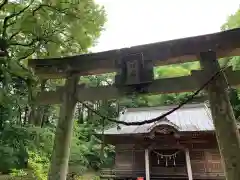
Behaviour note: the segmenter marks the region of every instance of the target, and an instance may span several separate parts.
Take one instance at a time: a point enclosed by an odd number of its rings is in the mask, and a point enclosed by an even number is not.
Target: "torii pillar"
[[[65,90],[62,99],[63,97],[62,102],[60,110],[60,116],[58,121],[57,124],[53,149],[52,154],[50,167],[48,175],[48,180],[66,180],[67,175],[68,171],[68,166],[70,151],[72,133],[73,125],[73,120],[74,122],[73,116],[75,108],[77,102],[76,93],[76,87],[78,83],[79,78],[73,75],[70,75],[66,80],[65,86]]]
[[[229,97],[227,91],[227,83],[223,72],[220,72],[209,84],[206,89],[208,94],[213,121],[215,128],[216,136],[220,152],[222,159],[222,164],[224,169],[225,175],[227,180],[240,180],[240,139],[232,107],[230,103]],[[216,53],[212,51],[207,51],[209,52],[204,52],[200,53],[200,63],[202,67],[205,72],[203,75],[210,78],[215,74],[220,71],[220,66],[218,62],[216,57]]]

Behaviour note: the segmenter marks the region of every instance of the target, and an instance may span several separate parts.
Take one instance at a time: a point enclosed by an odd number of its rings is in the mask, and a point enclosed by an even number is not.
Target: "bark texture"
[[[222,164],[224,169],[225,175],[227,180],[240,180],[240,140],[236,122],[231,104],[228,96],[227,89],[227,83],[225,78],[224,73],[220,72],[216,77],[208,86],[207,88],[212,116],[216,131],[216,135],[222,160]],[[216,59],[216,53],[211,51],[200,54],[200,62],[202,67],[205,71],[204,75],[210,78],[213,75],[220,71],[220,67],[218,62]]]
[[[65,92],[63,98],[62,105],[61,103],[60,115],[56,130],[55,137],[54,145],[53,149],[51,162],[48,176],[48,180],[66,180],[68,169],[68,165],[70,150],[71,140],[73,125],[73,115],[75,108],[77,100],[76,99],[76,86],[78,82],[78,78],[74,77],[71,77],[66,80],[65,88]]]
[[[37,126],[41,126],[43,120],[45,107],[44,105],[38,105],[32,102],[30,110],[29,118],[29,122],[34,125]],[[45,91],[45,87],[47,82],[47,80],[41,80],[40,91],[43,92]]]

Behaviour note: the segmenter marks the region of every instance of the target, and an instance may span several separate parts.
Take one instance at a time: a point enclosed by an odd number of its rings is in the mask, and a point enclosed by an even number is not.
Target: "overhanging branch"
[[[39,37],[37,36],[34,38],[28,43],[22,43],[14,41],[8,43],[8,46],[16,46],[29,47],[34,45],[35,43],[43,41],[46,43],[47,42],[51,42],[49,41],[56,43],[58,42],[54,42],[50,37],[53,36],[54,32],[55,33],[57,32],[56,31],[52,32],[52,33],[45,36],[44,37],[44,33],[42,37]]]
[[[32,51],[31,51],[23,56],[17,59],[18,62],[27,58],[35,53],[35,49],[33,47]]]
[[[0,11],[8,2],[8,0],[4,0],[0,5]]]
[[[11,40],[21,32],[21,29],[19,29],[19,30],[12,34],[8,39]]]
[[[71,10],[68,8],[64,8],[62,9],[55,6],[53,6],[46,4],[40,4],[37,8],[32,11],[33,17],[37,11],[45,7],[48,8],[49,8],[55,11],[66,15],[71,16],[75,18],[80,19],[80,18],[73,13],[68,12],[65,10]]]
[[[38,41],[37,38],[35,40],[34,38],[31,42],[27,43],[11,42],[7,45],[10,46],[18,46],[29,47],[33,45],[35,44],[33,43],[36,43]]]
[[[11,24],[12,26],[12,23],[8,24],[8,21],[13,18],[18,16],[25,12],[32,4],[34,1],[35,0],[31,0],[31,2],[21,10],[18,12],[13,13],[5,17],[3,23],[3,28],[2,37],[5,38],[6,38],[7,27],[8,28]]]

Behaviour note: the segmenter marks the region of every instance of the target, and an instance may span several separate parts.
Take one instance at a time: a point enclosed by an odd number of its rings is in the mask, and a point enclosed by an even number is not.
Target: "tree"
[[[240,93],[239,89],[236,89],[232,87],[230,87],[229,90],[230,99],[233,106],[234,112],[235,115],[237,120],[239,121],[240,111],[240,100],[239,93]],[[221,27],[222,31],[227,30],[235,28],[239,28],[240,26],[240,7],[237,11],[228,17],[226,23],[224,23]],[[226,63],[227,61],[229,65],[233,67],[233,69],[239,69],[240,67],[240,57],[238,56],[234,56],[236,57],[232,57],[225,59]]]
[[[22,122],[22,115],[25,114],[24,122],[29,121],[34,124],[38,125],[42,124],[38,115],[42,113],[42,109],[34,104],[34,97],[38,91],[44,90],[47,82],[42,80],[39,85],[31,71],[26,67],[27,59],[32,58],[59,57],[87,52],[88,48],[93,45],[96,39],[99,36],[105,21],[105,14],[103,8],[94,3],[94,1],[84,0],[80,2],[74,1],[45,1],[30,0],[22,1],[12,1],[4,0],[0,5],[1,14],[0,27],[1,52],[3,51],[7,56],[1,58],[1,62],[0,70],[1,74],[0,99],[1,104],[0,108],[11,114],[13,113],[9,111],[14,111],[19,110],[20,125]],[[29,107],[31,108],[30,119],[27,119],[29,112]],[[23,91],[19,91],[19,87],[23,87]]]
[[[49,165],[50,156],[53,145],[53,138],[51,138],[55,131],[59,112],[59,107],[55,105],[51,106],[37,106],[34,102],[34,96],[40,91],[56,89],[56,86],[64,84],[64,80],[47,80],[37,79],[26,66],[28,58],[58,57],[77,54],[84,52],[93,44],[103,28],[105,20],[104,10],[90,0],[82,0],[81,4],[70,1],[65,1],[61,3],[57,1],[39,1],[35,0],[17,1],[10,1],[4,0],[0,5],[1,12],[0,25],[0,40],[1,44],[0,49],[0,53],[6,51],[8,56],[0,59],[0,141],[1,145],[0,154],[3,160],[0,164],[0,171],[10,172],[12,168],[17,168],[22,169],[22,158],[27,156],[32,169],[42,173],[45,180],[47,175],[46,169]],[[90,168],[98,168],[102,165],[109,164],[114,154],[112,147],[104,146],[101,137],[96,138],[93,133],[109,126],[118,126],[103,119],[87,108],[79,102],[73,119],[79,120],[74,123],[69,165],[69,172],[74,174],[78,171],[83,172]],[[89,106],[102,115],[115,118],[121,108],[130,107],[155,106],[173,104],[178,104],[190,94],[188,93],[182,93],[178,94],[167,94],[150,96],[146,95],[134,95],[130,97],[113,100],[84,102]],[[199,69],[199,63],[186,63],[186,64],[166,66],[155,69],[155,76],[158,78],[188,75],[192,69]],[[114,74],[109,74],[105,75],[81,77],[80,82],[88,86],[95,86],[112,84],[114,78]],[[231,101],[234,105],[235,115],[239,117],[239,103],[238,96],[239,92],[234,90],[231,95]],[[239,15],[233,15],[229,19],[224,28],[238,27],[236,26]],[[239,68],[239,58],[235,57],[231,59],[230,64],[235,68]],[[32,125],[43,127],[32,130]],[[5,163],[7,158],[12,158],[11,163]],[[16,142],[21,142],[16,148]],[[20,158],[19,152],[24,152]],[[45,148],[42,148],[43,143]],[[47,134],[51,135],[46,137]]]
[[[105,21],[105,15],[103,9],[91,1],[83,1],[81,4],[69,1],[64,1],[64,3],[52,1],[44,1],[40,2],[35,0],[29,0],[27,1],[11,1],[13,2],[4,1],[1,5],[2,14],[0,31],[1,33],[1,39],[5,42],[9,57],[7,59],[5,65],[9,72],[18,76],[25,77],[27,70],[24,66],[28,57],[42,58],[45,57],[55,57],[78,54],[81,53],[86,52],[89,47],[93,44],[99,35]],[[41,81],[41,87],[45,86],[46,81]]]

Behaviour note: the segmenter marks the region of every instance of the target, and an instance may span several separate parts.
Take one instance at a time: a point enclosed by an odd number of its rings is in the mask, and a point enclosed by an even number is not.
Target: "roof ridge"
[[[155,128],[156,127],[160,125],[170,125],[171,126],[178,130],[181,128],[175,123],[171,121],[167,118],[166,117],[161,121],[157,121],[148,128],[149,129]],[[165,124],[164,123],[165,121]],[[168,123],[170,124],[167,124]]]
[[[210,109],[203,103],[198,103],[190,104],[190,103],[185,105],[179,110],[172,114],[167,117],[165,117],[163,121],[159,121],[159,123],[155,123],[138,126],[133,126],[131,127],[122,125],[125,127],[117,132],[116,127],[105,131],[106,134],[136,134],[140,133],[141,134],[148,133],[149,126],[155,126],[163,124],[168,124],[175,125],[179,127],[179,131],[183,132],[188,131],[214,131],[214,126],[212,120],[207,112]],[[163,106],[139,108],[129,108],[119,114],[122,121],[123,120],[129,122],[143,121],[144,120],[150,119],[165,113],[175,107],[177,105],[172,105],[168,106]]]
[[[149,111],[149,109],[154,110],[170,110],[168,109],[173,108],[179,105],[166,105],[164,106],[160,106],[144,107],[130,108],[126,108],[126,111],[125,112],[141,111]],[[206,106],[204,104],[206,103],[191,103],[193,104],[188,104],[182,105],[184,106],[179,109],[194,108],[198,107],[202,107]]]

